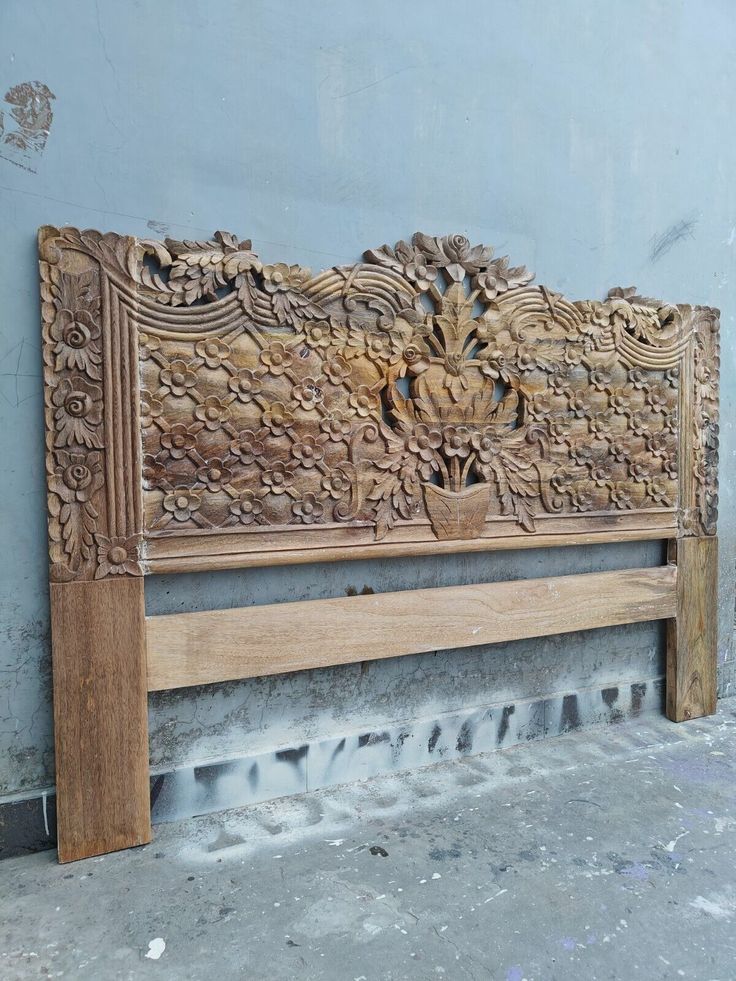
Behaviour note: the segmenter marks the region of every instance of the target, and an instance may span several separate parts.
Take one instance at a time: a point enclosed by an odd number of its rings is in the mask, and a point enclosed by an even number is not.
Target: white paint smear
[[[148,950],[144,957],[156,960],[160,958],[166,947],[165,939],[159,937],[149,941]]]

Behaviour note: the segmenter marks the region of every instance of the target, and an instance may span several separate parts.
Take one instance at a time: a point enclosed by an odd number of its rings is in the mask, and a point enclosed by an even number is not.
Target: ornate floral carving
[[[104,386],[112,386],[112,372],[104,380],[103,333],[103,266],[122,275],[133,240],[70,229],[43,228],[39,236],[47,441],[47,472],[51,577],[58,581],[98,578],[110,575],[141,575],[138,555],[143,522],[131,529],[129,519],[136,508],[126,501],[125,487],[110,487],[106,498],[107,472],[120,473],[109,454],[106,435]],[[136,387],[137,365],[129,356],[127,334],[117,312],[108,305],[107,340],[126,345],[116,369],[118,384]],[[133,465],[136,457],[131,425],[128,419],[129,439],[117,440],[123,454],[128,453],[128,481],[136,479],[135,497],[140,501],[140,475]],[[142,409],[146,424],[151,425],[165,411],[162,401],[148,393]],[[118,392],[109,420],[112,428],[125,425],[122,416],[124,407]]]
[[[571,301],[532,281],[532,274],[462,235],[424,236],[368,251],[364,262],[319,273],[284,263],[262,264],[249,241],[221,231],[207,241],[141,241],[67,229],[46,248],[44,295],[47,349],[52,514],[71,529],[58,535],[71,576],[95,561],[105,576],[132,569],[119,559],[131,535],[126,528],[102,527],[106,505],[99,473],[85,486],[96,488],[85,502],[65,480],[62,453],[105,476],[107,454],[101,275],[128,297],[126,318],[139,320],[145,535],[183,535],[218,529],[268,536],[270,527],[303,536],[320,528],[372,528],[376,538],[433,534],[449,538],[535,533],[558,517],[604,531],[612,522],[661,515],[659,528],[679,514],[681,533],[713,533],[717,495],[717,314],[704,308],[677,306],[639,296],[633,288],[611,290],[605,301]],[[57,265],[64,248],[84,257],[71,276]]]

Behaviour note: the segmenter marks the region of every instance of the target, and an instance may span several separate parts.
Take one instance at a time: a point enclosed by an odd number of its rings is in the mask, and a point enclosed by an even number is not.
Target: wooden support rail
[[[149,617],[146,621],[149,691],[168,689],[452,648],[457,648],[676,616],[676,566],[658,568],[631,570],[474,585],[413,590],[372,595]]]

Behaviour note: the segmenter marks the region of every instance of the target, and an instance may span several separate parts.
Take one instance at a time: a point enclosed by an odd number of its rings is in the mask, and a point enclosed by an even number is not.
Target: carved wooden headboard
[[[209,241],[151,241],[93,231],[43,227],[40,236],[59,845],[62,862],[150,840],[146,699],[147,691],[652,619],[668,619],[667,712],[675,721],[711,713],[715,707],[718,310],[644,299],[632,289],[612,289],[605,301],[570,301],[463,236],[423,236],[367,252],[362,263],[312,274],[298,265],[262,264],[249,243],[220,231]],[[668,565],[659,568],[447,588],[145,618],[143,575],[325,560],[635,540],[673,539]]]

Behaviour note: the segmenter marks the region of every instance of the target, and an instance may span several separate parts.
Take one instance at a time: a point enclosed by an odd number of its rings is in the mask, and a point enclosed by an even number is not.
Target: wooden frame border
[[[678,722],[715,711],[716,675],[718,311],[704,307],[671,307],[633,296],[633,291],[612,291],[602,314],[612,319],[622,303],[654,317],[664,336],[677,321],[677,335],[662,347],[641,344],[624,332],[618,335],[627,363],[674,364],[679,374],[677,499],[674,506],[609,513],[541,515],[533,532],[520,533],[516,519],[494,515],[471,537],[438,536],[427,521],[397,522],[378,543],[360,521],[350,527],[322,526],[318,533],[245,535],[222,529],[171,536],[145,527],[138,336],[157,317],[192,332],[240,315],[231,297],[175,312],[177,302],[190,303],[192,285],[208,263],[222,266],[220,283],[257,304],[251,245],[222,237],[210,243],[168,243],[171,274],[167,280],[147,272],[146,257],[159,246],[119,235],[45,227],[39,231],[43,331],[59,860],[67,861],[150,841],[146,692],[150,690],[375,658],[652,619],[667,619],[667,715]],[[670,565],[663,568],[438,589],[145,619],[143,574],[354,558],[670,538]],[[367,254],[387,281],[407,292],[408,249],[436,249],[433,259],[450,279],[489,269],[508,291],[529,282],[529,274],[466,246],[459,236],[441,239],[419,238]],[[318,275],[305,289],[306,297],[327,297],[346,276],[340,270]],[[551,318],[568,302],[540,288]],[[150,295],[167,291],[170,307],[152,308]],[[243,631],[265,639],[243,645]],[[208,664],[200,663],[206,636]]]

